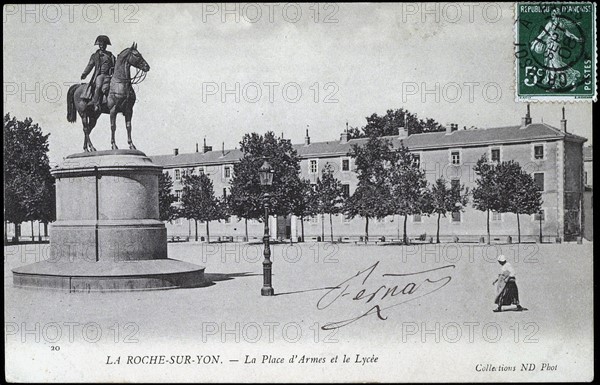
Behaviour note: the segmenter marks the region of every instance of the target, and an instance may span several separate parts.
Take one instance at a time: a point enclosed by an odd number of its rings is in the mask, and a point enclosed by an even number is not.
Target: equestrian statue
[[[136,97],[132,85],[141,83],[151,68],[137,49],[137,44],[133,43],[131,47],[125,49],[115,58],[113,54],[105,49],[111,44],[110,39],[104,35],[99,35],[94,43],[100,48],[91,55],[89,62],[81,76],[82,81],[94,69],[90,83],[73,84],[69,89],[67,97],[67,120],[74,124],[78,113],[82,120],[84,135],[83,151],[87,152],[96,151],[90,139],[90,134],[102,113],[110,114],[111,134],[111,145],[113,150],[118,149],[115,141],[116,117],[119,112],[125,116],[129,148],[136,149],[131,138],[131,120]],[[132,77],[130,71],[131,67],[137,68],[136,74]]]

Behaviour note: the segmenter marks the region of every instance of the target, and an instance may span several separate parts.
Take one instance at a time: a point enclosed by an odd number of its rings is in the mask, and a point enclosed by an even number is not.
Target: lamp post
[[[272,286],[272,262],[270,258],[271,256],[269,239],[270,240],[268,219],[269,217],[269,199],[268,186],[272,186],[273,176],[274,172],[265,157],[263,164],[259,170],[260,181],[261,185],[265,187],[265,192],[264,196],[265,202],[264,204],[265,208],[265,221],[263,241],[264,245],[263,277],[263,286],[261,290],[261,296],[274,296],[274,290]]]

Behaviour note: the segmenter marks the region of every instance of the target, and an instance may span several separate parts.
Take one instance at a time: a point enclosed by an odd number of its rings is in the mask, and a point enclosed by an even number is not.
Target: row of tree
[[[329,215],[330,235],[332,243],[334,239],[332,216],[340,213],[352,218],[359,216],[365,219],[365,241],[369,236],[369,221],[392,215],[403,216],[403,242],[408,243],[407,229],[408,215],[437,216],[436,240],[439,244],[440,219],[450,213],[463,212],[472,195],[475,209],[487,212],[488,243],[490,239],[489,221],[491,212],[516,214],[520,241],[520,215],[539,213],[542,204],[540,192],[531,175],[524,171],[517,162],[511,161],[496,164],[488,161],[484,154],[473,168],[477,176],[476,186],[471,192],[462,184],[440,178],[432,184],[428,184],[417,158],[405,147],[394,148],[389,140],[373,135],[363,146],[353,145],[349,154],[354,160],[358,182],[356,189],[352,195],[345,191],[341,182],[336,178],[331,165],[326,164],[315,184],[300,178],[300,160],[290,141],[276,137],[271,131],[263,136],[254,133],[245,135],[240,145],[243,155],[239,163],[235,164],[229,195],[216,199],[210,178],[203,174],[188,174],[184,176],[180,208],[176,209],[172,204],[176,199],[172,194],[172,182],[166,172],[161,179],[161,219],[168,220],[181,217],[206,223],[208,236],[210,220],[222,220],[232,216],[245,220],[246,234],[248,238],[247,220],[264,221],[264,204],[268,203],[271,215],[285,216],[291,214],[301,218],[301,239],[304,239],[304,218]],[[275,171],[272,186],[260,186],[259,170],[266,156]],[[270,201],[263,200],[267,191]],[[321,233],[324,240],[324,225]]]
[[[4,203],[5,243],[7,239],[7,222],[15,224],[15,239],[19,240],[21,223],[31,221],[31,227],[32,240],[34,232],[33,226],[34,220],[44,224],[45,231],[47,231],[47,224],[55,219],[56,212],[54,179],[50,173],[49,159],[47,155],[49,134],[44,134],[38,124],[34,124],[30,118],[20,121],[6,113],[4,117]]]
[[[172,205],[177,199],[172,193],[173,182],[166,173],[160,179],[160,218],[168,221],[181,217],[206,223],[208,234],[210,221],[221,220],[234,216],[245,220],[247,237],[247,220],[264,220],[264,193],[269,191],[270,214],[280,216],[295,215],[301,219],[304,240],[304,218],[329,215],[330,233],[333,242],[333,215],[342,213],[351,218],[358,216],[365,218],[365,238],[368,238],[369,219],[394,215],[404,216],[403,240],[407,241],[407,219],[409,215],[436,215],[438,222],[437,239],[439,243],[439,221],[446,213],[463,211],[471,194],[475,209],[487,212],[488,242],[490,237],[489,220],[491,212],[516,213],[520,240],[520,215],[540,213],[541,195],[532,177],[513,161],[495,164],[482,157],[474,168],[477,175],[476,186],[471,193],[464,186],[454,183],[449,186],[444,179],[439,179],[429,186],[416,158],[405,147],[395,148],[383,136],[398,134],[399,127],[407,127],[410,133],[436,131],[443,128],[432,119],[422,120],[405,109],[389,110],[383,117],[375,114],[367,118],[367,125],[360,130],[351,128],[350,134],[356,137],[370,136],[364,146],[353,145],[350,154],[355,161],[358,184],[353,194],[349,196],[329,165],[324,168],[315,184],[300,178],[300,160],[290,141],[268,132],[263,136],[255,133],[245,135],[239,145],[244,157],[235,166],[229,196],[216,198],[211,179],[205,175],[188,174],[184,176],[181,206]],[[7,114],[4,118],[4,161],[5,223],[14,222],[18,234],[19,224],[26,221],[47,223],[55,219],[55,189],[47,154],[49,134],[44,135],[40,127],[29,118],[22,122]],[[260,185],[259,170],[266,156],[274,170],[273,184],[266,189]]]

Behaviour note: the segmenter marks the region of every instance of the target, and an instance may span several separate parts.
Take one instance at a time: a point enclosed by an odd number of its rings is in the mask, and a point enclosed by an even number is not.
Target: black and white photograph
[[[593,172],[593,106],[597,98],[596,3],[584,2],[441,3],[168,3],[8,4],[3,6],[4,328],[5,381],[13,383],[376,382],[588,382],[594,379]]]

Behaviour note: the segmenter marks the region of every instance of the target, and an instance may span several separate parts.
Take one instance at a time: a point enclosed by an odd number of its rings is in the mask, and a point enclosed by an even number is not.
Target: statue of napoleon
[[[110,78],[113,73],[116,59],[110,51],[107,51],[107,46],[111,44],[110,39],[106,35],[101,35],[96,38],[95,45],[99,45],[99,49],[94,53],[91,56],[88,64],[81,75],[81,79],[84,80],[93,69],[94,71],[90,83],[86,89],[85,98],[89,99],[91,94],[93,93],[92,103],[95,111],[100,111],[100,97],[108,93]]]
[[[125,116],[129,148],[136,149],[131,138],[131,120],[136,97],[132,85],[140,83],[144,80],[150,67],[141,54],[137,49],[137,44],[133,43],[131,47],[124,49],[116,58],[106,47],[111,44],[109,36],[101,35],[96,38],[95,44],[100,48],[92,54],[88,63],[81,76],[82,80],[86,78],[93,69],[93,73],[89,83],[76,84],[70,87],[67,97],[67,120],[72,123],[76,121],[77,112],[82,120],[84,135],[83,151],[96,151],[90,139],[90,134],[101,114],[105,113],[110,115],[111,133],[111,147],[114,151],[118,148],[115,141],[116,117],[119,112]],[[136,74],[132,77],[130,72],[131,66],[137,69]]]

